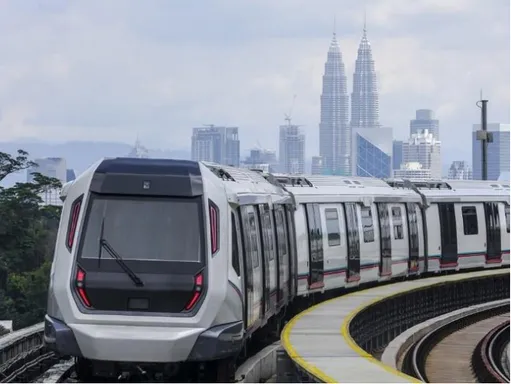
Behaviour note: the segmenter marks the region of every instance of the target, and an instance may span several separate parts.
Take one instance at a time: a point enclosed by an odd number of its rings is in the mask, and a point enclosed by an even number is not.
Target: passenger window
[[[505,211],[506,229],[507,233],[510,233],[510,207],[506,205],[505,207]]]
[[[399,240],[404,239],[403,226],[401,212],[401,207],[392,207],[392,220],[393,224],[394,236],[395,240]]]
[[[328,244],[330,247],[337,246],[341,245],[340,238],[340,229],[337,209],[333,208],[325,209],[325,215],[326,223],[328,238]]]
[[[476,207],[474,206],[470,206],[468,207],[466,206],[462,208],[463,226],[465,235],[478,235],[478,225]]]
[[[370,207],[362,207],[361,212],[363,231],[364,242],[367,243],[374,242],[374,230],[373,223],[372,212]]]
[[[234,213],[231,213],[232,237],[232,266],[233,268],[236,272],[239,277],[240,275],[240,269],[239,254],[240,256],[238,245],[238,237],[237,222]]]

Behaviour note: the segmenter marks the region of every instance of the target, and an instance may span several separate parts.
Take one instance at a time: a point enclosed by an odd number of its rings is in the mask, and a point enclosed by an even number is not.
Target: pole
[[[481,141],[481,148],[482,176],[482,180],[488,180],[488,164],[487,160],[488,154],[488,143],[493,141],[491,133],[487,131],[487,106],[488,100],[485,100],[481,98],[476,104],[481,110],[481,130],[476,131],[476,135],[477,140]]]
[[[488,146],[487,129],[487,106],[488,100],[481,100],[481,128],[484,133],[484,136],[481,144],[482,146],[482,180],[488,180],[488,175],[487,150]]]

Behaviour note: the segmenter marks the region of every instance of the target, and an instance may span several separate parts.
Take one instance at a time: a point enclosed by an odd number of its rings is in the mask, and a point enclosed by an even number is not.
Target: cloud
[[[208,123],[238,125],[243,148],[249,148],[258,141],[264,146],[277,149],[277,130],[297,93],[292,121],[304,125],[309,156],[317,154],[321,80],[335,15],[338,35],[346,67],[350,92],[355,59],[366,8],[368,29],[380,85],[380,119],[382,124],[393,127],[395,138],[405,138],[416,109],[432,108],[440,119],[445,161],[471,158],[469,141],[472,123],[478,121],[478,110],[475,106],[481,87],[489,100],[490,121],[509,122],[509,3],[504,0],[485,2],[477,0],[376,0],[358,1],[260,0],[255,2],[228,0],[155,1],[147,2],[114,0],[22,2],[13,0],[0,2],[0,140],[27,137],[62,139],[103,139],[132,142],[138,133],[147,146],[186,148],[190,146],[191,127]]]

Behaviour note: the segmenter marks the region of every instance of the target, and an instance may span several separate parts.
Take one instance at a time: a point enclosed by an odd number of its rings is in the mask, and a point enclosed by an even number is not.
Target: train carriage
[[[383,180],[353,177],[277,175],[201,162],[170,160],[116,158],[100,160],[62,190],[63,207],[51,273],[44,339],[48,347],[61,354],[77,357],[76,368],[81,380],[137,372],[164,372],[166,377],[188,378],[191,373],[208,381],[225,381],[232,377],[234,362],[252,339],[279,332],[286,316],[325,293],[354,288],[362,284],[452,270],[509,266],[509,185],[497,182]]]

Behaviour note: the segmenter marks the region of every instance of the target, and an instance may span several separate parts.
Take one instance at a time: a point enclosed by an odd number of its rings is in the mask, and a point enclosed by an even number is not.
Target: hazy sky
[[[282,123],[296,93],[293,122],[303,124],[307,137],[308,156],[317,154],[321,84],[327,50],[332,36],[334,14],[337,20],[337,33],[347,71],[350,94],[357,47],[362,33],[364,6],[367,12],[367,25],[379,80],[381,124],[394,127],[394,138],[405,138],[416,109],[432,108],[440,119],[445,163],[454,159],[471,159],[471,124],[479,121],[479,110],[475,105],[481,88],[489,101],[489,121],[509,123],[510,109],[510,81],[509,0],[160,0],[115,0],[59,1],[0,0],[0,141],[33,137],[45,140],[90,139],[133,142],[137,134],[148,147],[189,149],[191,127],[214,123],[239,126],[243,150],[259,142],[263,147],[277,148],[277,126]]]

